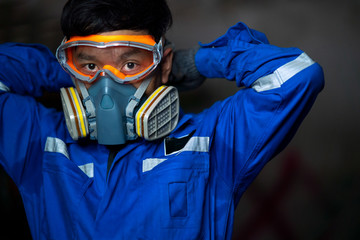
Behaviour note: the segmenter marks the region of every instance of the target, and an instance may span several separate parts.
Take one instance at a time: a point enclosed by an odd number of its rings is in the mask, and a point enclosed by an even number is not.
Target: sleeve
[[[298,48],[280,48],[269,44],[264,34],[248,28],[244,23],[238,23],[223,36],[211,43],[202,45],[195,57],[196,64],[201,74],[209,78],[224,78],[235,81],[239,87],[243,87],[233,96],[215,105],[206,112],[210,115],[217,115],[213,139],[211,145],[211,153],[213,157],[216,170],[225,180],[227,184],[235,189],[238,199],[266,163],[284,148],[294,135],[300,124],[307,114],[324,85],[323,69]]]
[[[41,96],[43,91],[58,91],[61,87],[72,86],[72,81],[66,72],[62,70],[55,57],[48,48],[42,45],[38,44],[4,43],[0,45],[0,61],[1,65],[0,78],[0,90],[6,90],[17,94],[28,95],[35,97]]]
[[[0,157],[0,163],[18,186],[22,184],[25,179],[34,178],[40,170],[40,163],[42,155],[44,142],[43,136],[52,131],[62,131],[60,124],[63,120],[62,114],[52,109],[46,108],[37,102],[35,98],[41,96],[44,90],[51,91],[57,91],[60,87],[70,86],[73,82],[61,68],[53,54],[45,47],[41,45],[32,45],[13,43],[0,44]]]

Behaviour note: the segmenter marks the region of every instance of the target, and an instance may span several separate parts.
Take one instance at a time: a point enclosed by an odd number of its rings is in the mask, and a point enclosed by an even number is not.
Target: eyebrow
[[[81,52],[77,54],[76,53],[76,57],[79,59],[83,60],[94,61],[96,60],[96,56],[86,54],[86,53]]]
[[[140,50],[136,48],[132,48],[132,49],[122,54],[121,55],[119,58],[121,60],[125,60],[133,56],[134,55],[140,54],[141,52]]]

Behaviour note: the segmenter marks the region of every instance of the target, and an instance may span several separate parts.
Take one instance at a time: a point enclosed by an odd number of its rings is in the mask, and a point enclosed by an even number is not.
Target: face
[[[149,51],[130,47],[119,47],[99,48],[83,46],[78,46],[73,49],[73,62],[76,68],[81,72],[87,75],[95,75],[97,71],[105,68],[110,69],[114,72],[116,72],[121,75],[135,75],[147,69],[153,62],[153,53]],[[171,69],[171,63],[169,63],[170,58],[172,58],[172,51],[167,50],[163,57],[163,61],[160,63],[161,67],[158,66],[147,90],[145,95],[149,95],[162,84],[166,83],[168,79],[168,73],[161,70]],[[145,35],[148,33],[144,31],[120,30],[99,34],[102,35]],[[137,88],[140,86],[143,79],[129,83]],[[88,89],[94,82],[84,84]]]

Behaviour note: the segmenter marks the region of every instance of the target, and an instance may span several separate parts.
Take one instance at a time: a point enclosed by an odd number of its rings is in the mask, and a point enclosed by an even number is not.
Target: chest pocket
[[[144,232],[151,232],[153,238],[155,233],[151,229],[158,229],[155,232],[160,233],[157,239],[163,239],[163,236],[175,236],[179,235],[182,239],[201,239],[202,220],[205,214],[206,201],[208,192],[209,162],[208,143],[208,138],[202,138],[196,137],[190,139],[183,149],[175,153],[160,159],[147,159],[143,161],[142,192],[143,212],[145,217],[143,222]]]

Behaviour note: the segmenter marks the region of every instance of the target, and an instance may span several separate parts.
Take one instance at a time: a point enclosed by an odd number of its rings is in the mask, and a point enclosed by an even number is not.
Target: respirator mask
[[[60,93],[67,127],[71,136],[74,140],[87,137],[105,145],[116,145],[123,144],[138,137],[142,137],[147,140],[153,140],[161,138],[169,134],[177,126],[179,114],[179,96],[176,88],[163,85],[156,89],[150,96],[146,96],[145,92],[150,83],[155,77],[154,71],[160,63],[163,55],[163,48],[162,39],[157,44],[151,35],[92,35],[83,37],[72,37],[68,40],[65,38],[57,50],[56,56],[60,64],[72,77],[75,87],[61,88]],[[136,84],[137,88],[132,85]]]

